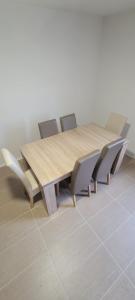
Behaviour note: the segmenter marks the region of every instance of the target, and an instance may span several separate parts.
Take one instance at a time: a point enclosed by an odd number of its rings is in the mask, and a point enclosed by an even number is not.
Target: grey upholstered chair
[[[60,117],[60,122],[62,131],[64,131],[76,128],[77,126],[75,114],[73,113],[74,114],[65,115],[67,116]]]
[[[58,130],[57,123],[56,119],[52,119],[52,120],[45,121],[38,124],[41,138],[45,138],[49,137],[58,133]]]
[[[88,195],[90,196],[91,189],[90,187],[92,175],[94,168],[100,155],[100,151],[98,149],[90,154],[84,156],[77,160],[75,164],[74,169],[72,173],[71,180],[71,184],[70,188],[73,199],[74,206],[76,206],[76,194],[80,193],[82,190],[87,189],[88,191]]]
[[[7,167],[8,167],[15,173],[22,183],[28,195],[30,200],[30,205],[32,209],[34,203],[34,199],[33,201],[34,196],[40,192],[40,188],[31,170],[29,169],[24,172],[23,171],[19,164],[19,163],[16,158],[12,155],[9,150],[5,149],[3,149],[1,150],[3,157],[3,158]]]
[[[97,182],[110,184],[110,175],[112,167],[117,155],[122,148],[125,141],[126,140],[121,138],[116,141],[110,143],[104,147],[101,153],[101,155],[97,163],[92,176],[94,181],[94,191],[96,194],[97,188]]]
[[[129,141],[125,140],[121,149],[118,153],[115,159],[111,169],[111,174],[113,174],[113,175],[117,173],[119,170],[123,161],[127,148],[128,142]]]

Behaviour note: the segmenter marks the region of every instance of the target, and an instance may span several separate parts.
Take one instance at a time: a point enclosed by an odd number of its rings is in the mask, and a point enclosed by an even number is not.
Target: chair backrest
[[[65,115],[67,116],[60,117],[60,122],[62,131],[64,131],[76,128],[77,126],[75,114],[73,113],[74,114]]]
[[[56,134],[58,134],[58,128],[56,119],[51,119],[53,120],[49,120],[47,121],[41,122],[38,124],[41,138],[46,138]]]
[[[111,171],[112,174],[116,174],[119,170],[123,161],[127,148],[128,144],[128,142],[126,139],[121,149],[118,153],[113,163]]]
[[[2,150],[1,148],[2,155],[5,163],[7,167],[8,167],[17,175],[24,186],[29,195],[32,191],[31,185],[29,181],[25,175],[25,174],[21,168],[17,160],[8,149],[3,148]]]
[[[100,153],[99,149],[95,151],[82,157],[76,161],[72,175],[71,180],[71,190],[72,194],[74,194],[78,193],[82,190],[86,188],[90,185],[91,180],[93,171],[98,159],[99,159]]]
[[[121,133],[121,137],[124,138],[126,138],[130,129],[131,125],[128,123],[126,123]]]
[[[101,153],[101,155],[98,161],[93,174],[93,178],[98,181],[101,181],[107,178],[107,175],[110,174],[113,163],[117,155],[122,148],[125,141],[126,140],[121,138],[116,141],[110,143],[104,147]]]
[[[127,117],[124,116],[116,113],[111,113],[109,118],[105,127],[106,129],[115,133],[118,135],[121,135],[123,129],[127,121]]]

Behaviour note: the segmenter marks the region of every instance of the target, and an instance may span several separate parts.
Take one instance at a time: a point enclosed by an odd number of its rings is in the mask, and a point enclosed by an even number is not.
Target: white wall
[[[102,44],[102,50],[100,60],[101,61],[98,81],[99,85],[94,103],[94,117],[97,122],[104,124],[107,117],[111,111],[118,112],[123,114],[127,116],[131,124],[131,128],[129,134],[129,138],[130,142],[129,146],[129,150],[135,153],[135,11],[133,12],[122,15],[118,15],[105,18],[104,20]]]
[[[60,115],[76,112],[78,124],[92,120],[92,105],[95,95],[97,70],[99,61],[99,52],[102,26],[102,19],[99,17],[91,17],[85,14],[78,14],[67,12],[60,12],[46,9],[41,6],[27,6],[4,8],[0,8],[0,147],[7,147],[18,156],[20,148],[23,144],[39,138],[37,123],[50,118],[59,118]]]

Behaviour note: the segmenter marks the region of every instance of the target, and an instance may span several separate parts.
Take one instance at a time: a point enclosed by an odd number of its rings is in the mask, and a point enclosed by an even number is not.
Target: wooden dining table
[[[73,169],[76,161],[80,157],[92,152],[97,149],[102,150],[105,145],[119,138],[117,135],[105,129],[94,123],[90,123],[64,132],[60,132],[60,133],[47,138],[38,140],[28,144],[25,144],[21,149],[22,156],[24,157],[31,169],[34,175],[40,186],[45,204],[47,208],[49,215],[53,213],[57,210],[57,205],[55,189],[55,185],[72,174]]]

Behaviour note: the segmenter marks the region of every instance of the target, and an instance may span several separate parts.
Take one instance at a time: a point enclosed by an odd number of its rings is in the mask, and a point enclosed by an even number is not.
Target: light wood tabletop
[[[69,176],[74,168],[75,161],[82,156],[87,154],[97,149],[101,150],[106,144],[119,138],[117,135],[93,123],[90,123],[65,132],[62,132],[56,135],[27,144],[22,147],[21,151],[23,156],[26,160],[32,170],[44,193],[43,194],[49,213],[53,212],[57,209],[57,205],[55,202],[55,207],[48,207],[51,201],[50,196],[51,198],[55,197],[54,195],[54,184]]]

